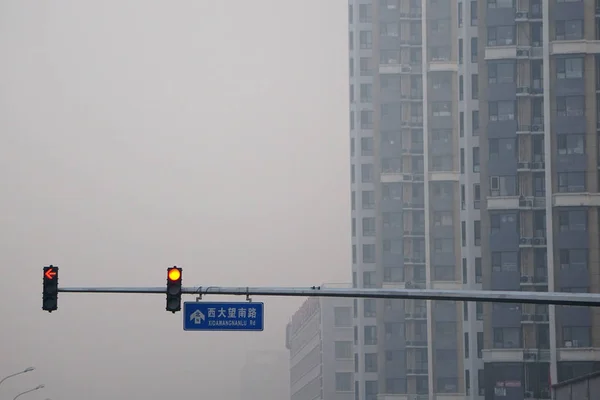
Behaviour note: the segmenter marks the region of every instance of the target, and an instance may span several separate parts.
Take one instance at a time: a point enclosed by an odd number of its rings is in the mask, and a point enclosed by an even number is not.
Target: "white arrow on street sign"
[[[199,324],[203,322],[205,319],[205,315],[199,310],[197,310],[197,311],[190,315],[190,320],[194,320],[195,325],[196,324]]]

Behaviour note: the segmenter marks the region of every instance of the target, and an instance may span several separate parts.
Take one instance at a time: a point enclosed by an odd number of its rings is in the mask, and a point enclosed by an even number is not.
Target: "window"
[[[480,184],[474,184],[474,208],[476,209],[480,209],[481,193],[480,188]]]
[[[374,169],[372,164],[362,164],[361,167],[361,180],[363,183],[372,182],[374,177]]]
[[[463,25],[463,3],[459,2],[458,5],[458,27],[462,27]]]
[[[354,6],[350,5],[348,7],[348,23],[351,24],[353,23],[353,7]]]
[[[515,176],[490,176],[490,194],[492,197],[503,196],[517,196],[517,181]]]
[[[464,80],[463,75],[460,75],[459,78],[459,100],[461,100],[461,102],[464,98]]]
[[[466,221],[462,221],[461,224],[461,233],[462,245],[463,247],[466,246]]]
[[[471,19],[471,26],[477,26],[477,18],[478,20],[477,13],[477,0],[471,0],[471,9],[469,15],[470,13]]]
[[[472,149],[473,163],[473,172],[477,173],[480,172],[480,154],[479,147],[473,147]]]
[[[349,32],[349,50],[353,50],[354,48],[354,34],[353,32]]]
[[[451,337],[456,335],[456,323],[454,322],[439,322],[439,321],[435,323],[435,336],[442,336],[447,335]],[[427,350],[425,350],[425,354],[427,354]]]
[[[372,99],[372,84],[361,84],[360,87],[360,101],[363,102],[370,102]]]
[[[355,237],[356,235],[356,219],[354,218],[352,218],[352,237]]]
[[[475,38],[471,38],[471,62],[473,63],[477,63],[478,61],[478,39],[476,36]]]
[[[364,317],[375,317],[376,315],[376,303],[375,299],[365,299],[364,302]]]
[[[476,320],[481,321],[479,320],[483,320],[483,316],[484,312],[483,307],[483,303],[479,302],[476,302]]]
[[[480,257],[476,257],[475,260],[475,267],[476,283],[482,283],[482,258]]]
[[[453,253],[454,251],[454,243],[453,239],[435,239],[434,242],[434,249],[435,253]]]
[[[433,275],[434,275],[433,280],[436,281],[454,281],[455,279],[455,267],[453,266],[434,266]]]
[[[373,111],[371,110],[361,110],[360,113],[360,125],[361,129],[372,129],[373,125]]]
[[[558,192],[563,193],[570,193],[585,192],[586,188],[585,176],[585,172],[566,172],[558,173]]]
[[[514,6],[514,0],[487,0],[487,4],[488,8],[493,8],[491,9],[500,8],[513,8]]]
[[[367,4],[360,4],[359,7],[359,22],[363,23],[367,23],[370,22],[372,17],[371,6]]]
[[[557,136],[557,151],[559,155],[581,155],[585,154],[585,134],[562,134]]]
[[[516,139],[507,139],[504,138],[500,139],[489,139],[488,149],[489,151],[489,160],[496,160],[500,158],[500,157],[505,158],[508,156],[515,157],[517,156],[516,147],[517,144]],[[543,148],[543,143],[541,143],[541,148]],[[534,144],[534,153],[536,148]]]
[[[404,279],[404,272],[403,268],[399,267],[384,267],[384,276],[383,278],[384,282],[402,282]]]
[[[491,84],[514,83],[516,74],[514,62],[490,62],[488,69],[488,83]]]
[[[396,22],[389,22],[387,23],[380,23],[380,36],[391,37],[397,37],[399,36],[400,28],[399,24]]]
[[[403,221],[403,214],[400,212],[383,212],[382,214],[383,226],[387,228],[388,227],[400,228],[404,226]]]
[[[452,109],[452,103],[450,102],[433,102],[432,105],[433,112],[433,116],[440,117],[448,117],[452,115],[451,111]]]
[[[365,367],[365,372],[376,372],[378,371],[377,358],[377,353],[365,353],[364,361]]]
[[[360,31],[359,34],[359,38],[360,48],[363,49],[371,49],[373,41],[372,40],[372,32],[370,31]]]
[[[375,272],[371,271],[364,271],[363,274],[363,287],[366,288],[371,288],[375,287],[375,281],[376,283],[375,276],[376,278]],[[369,246],[373,246],[374,248],[374,245],[367,245]]]
[[[482,358],[482,354],[484,343],[484,341],[483,332],[477,332],[477,357],[481,359]]]
[[[378,381],[374,380],[373,381],[369,380],[365,382],[365,400],[376,400],[378,391]]]
[[[351,392],[352,390],[352,373],[350,372],[336,372],[335,378],[336,392]]]
[[[521,328],[493,328],[493,342],[494,348],[521,348]]]
[[[446,34],[449,33],[450,29],[450,19],[433,19],[428,22],[432,33],[442,34]]]
[[[464,356],[467,360],[469,357],[469,336],[468,332],[465,332],[464,335]],[[465,304],[467,304],[466,301]]]
[[[585,114],[585,96],[557,96],[556,101],[557,112],[557,116],[565,117],[584,116]]]
[[[472,110],[472,126],[473,136],[479,136],[479,112],[478,110],[474,110],[473,112]]]
[[[335,344],[335,358],[338,359],[351,359],[353,355],[352,345],[352,341],[336,341]]]
[[[561,249],[559,253],[560,265],[560,269],[587,269],[588,261],[588,249]]]
[[[373,191],[362,191],[362,209],[373,209],[375,206],[375,192]]]
[[[558,215],[559,225],[559,232],[582,231],[587,231],[587,211],[583,210],[570,210],[568,211],[559,211]]]
[[[391,394],[401,394],[406,393],[406,387],[407,387],[406,383],[406,379],[400,378],[387,378],[385,382],[386,382],[386,393]]]
[[[482,396],[486,395],[485,394],[485,388],[484,371],[483,369],[479,369],[477,378],[479,395]]]
[[[491,252],[491,266],[493,272],[514,272],[518,271],[517,264],[517,253],[513,252]]]
[[[359,62],[360,74],[362,76],[368,76],[372,75],[371,60],[371,58],[367,57],[361,57]]]
[[[572,326],[563,326],[563,335],[564,347],[590,347],[591,343],[591,328],[586,326],[582,327]]]
[[[556,67],[557,79],[574,79],[583,78],[583,57],[574,57],[570,58],[556,58]]]
[[[481,244],[481,221],[477,220],[475,221],[474,222],[474,242],[475,246],[480,246]]]
[[[463,52],[464,54],[463,45],[463,40],[461,37],[458,42],[458,50],[459,64],[462,64],[463,62]],[[460,2],[459,5],[461,4]]]
[[[477,98],[478,100],[478,90],[479,92],[478,85],[478,74],[472,74],[471,77],[471,98],[476,100]]]
[[[376,345],[377,343],[377,327],[375,326],[365,326],[364,329],[364,344],[367,345]]]
[[[352,326],[352,312],[351,307],[334,307],[334,325],[337,327],[348,327]]]
[[[458,392],[458,378],[449,378],[445,377],[443,378],[437,378],[436,380],[436,384],[437,392],[440,393],[451,393],[453,394]]]
[[[380,64],[399,64],[400,62],[400,51],[396,50],[382,50],[380,53]]]
[[[515,101],[497,101],[495,102],[489,102],[489,120],[493,122],[500,121],[509,121],[515,119]]]
[[[487,27],[487,45],[491,47],[496,46],[508,46],[516,44],[514,39],[515,35],[515,28],[514,24],[509,26],[503,26]]]
[[[366,236],[368,237],[375,236],[376,229],[375,226],[375,218],[373,217],[367,217],[362,219],[362,236]]]
[[[434,211],[434,226],[452,226],[453,224],[453,217],[452,212],[448,211]]]
[[[583,38],[583,20],[555,20],[555,40],[578,40]]]

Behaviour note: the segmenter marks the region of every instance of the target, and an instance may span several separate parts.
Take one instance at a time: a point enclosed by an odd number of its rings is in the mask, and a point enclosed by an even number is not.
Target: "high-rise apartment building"
[[[468,1],[444,0],[350,0],[349,5],[352,234],[353,284],[359,287],[476,288],[481,286],[481,260],[479,246],[481,240],[480,211],[478,133],[477,6]],[[355,394],[356,400],[370,400],[388,397],[399,400],[428,399],[460,400],[478,397],[477,377],[484,364],[477,357],[477,338],[483,347],[483,311],[476,305],[464,307],[462,303],[363,299],[354,301]]]
[[[289,350],[290,390],[290,400],[354,400],[354,379],[352,306],[352,300],[345,298],[308,298],[294,314],[286,330],[286,346]]]
[[[600,4],[594,0],[479,0],[479,100],[481,172],[482,216],[481,230],[484,288],[495,290],[557,291],[562,292],[600,292],[599,193],[599,151],[600,103],[598,95],[600,86]],[[549,399],[549,382],[556,383],[600,368],[600,312],[584,307],[550,307],[544,306],[491,304],[485,308],[484,329],[485,399]]]

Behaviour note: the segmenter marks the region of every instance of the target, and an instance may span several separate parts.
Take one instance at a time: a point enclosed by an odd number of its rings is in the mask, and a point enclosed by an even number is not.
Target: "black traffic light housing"
[[[167,269],[166,306],[166,310],[170,312],[175,313],[181,310],[182,286],[182,269],[177,267],[171,267]]]
[[[58,307],[58,274],[59,268],[51,265],[43,268],[43,300],[42,309],[49,312],[56,311]]]

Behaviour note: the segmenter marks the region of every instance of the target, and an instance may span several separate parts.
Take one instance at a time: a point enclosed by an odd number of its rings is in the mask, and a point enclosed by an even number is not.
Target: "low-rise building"
[[[309,298],[294,314],[287,326],[286,333],[286,345],[289,350],[290,392],[290,400],[354,400],[354,369],[352,311],[352,300],[341,298]]]

